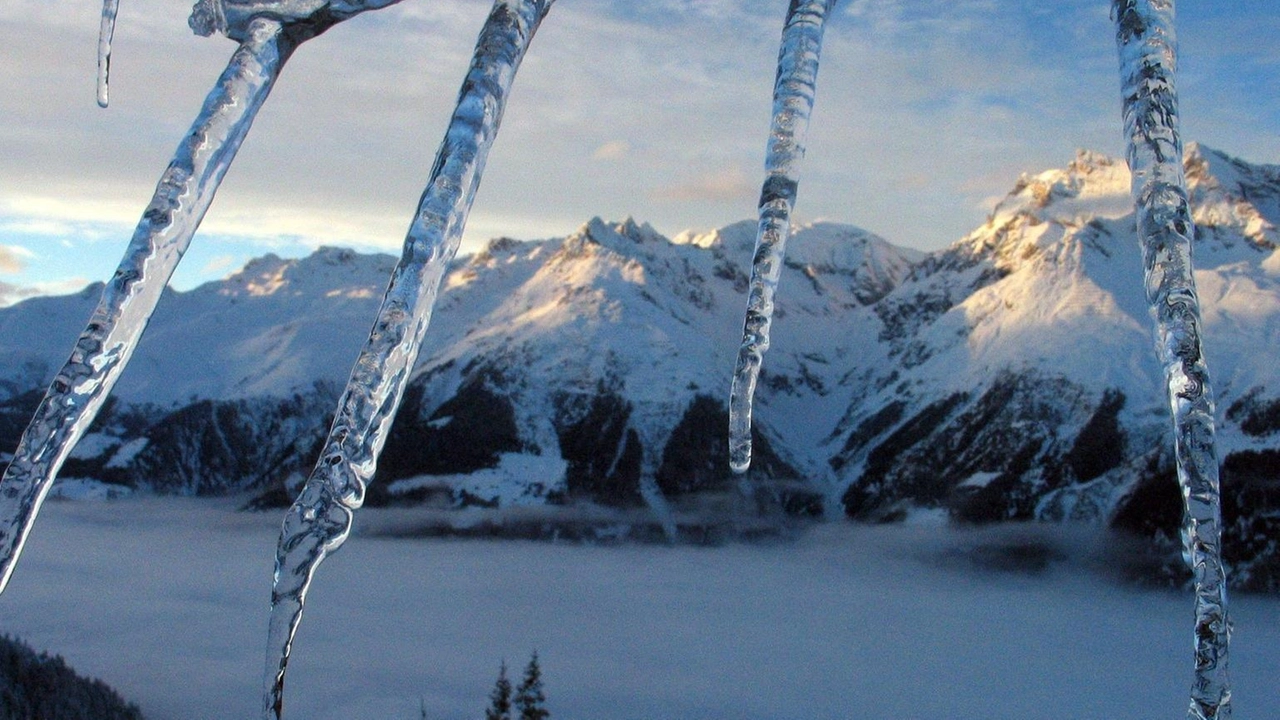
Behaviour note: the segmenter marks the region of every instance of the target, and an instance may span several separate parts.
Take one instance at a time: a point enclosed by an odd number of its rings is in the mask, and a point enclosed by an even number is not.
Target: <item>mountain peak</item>
[[[1191,142],[1187,147],[1184,160],[1194,214],[1193,218],[1198,228],[1226,225],[1239,226],[1247,242],[1255,250],[1270,251],[1280,247],[1280,233],[1276,230],[1280,222],[1280,166],[1246,163],[1215,149]]]
[[[1006,270],[1092,225],[1100,228],[1112,221],[1132,223],[1131,175],[1124,160],[1081,149],[1065,167],[1021,176],[1009,194],[996,207],[986,224],[960,242],[954,249],[969,259],[994,253],[1000,266]],[[1280,166],[1248,164],[1199,143],[1187,144],[1184,161],[1195,225],[1199,264],[1210,266],[1241,260],[1260,251],[1269,252],[1280,246]],[[1094,233],[1092,244],[1108,255],[1111,232]]]
[[[895,247],[863,229],[827,222],[795,223],[781,277],[773,344],[758,386],[756,424],[764,461],[754,470],[784,506],[806,514],[840,510],[866,520],[942,512],[963,520],[1136,518],[1154,524],[1147,496],[1176,509],[1160,368],[1154,355],[1126,170],[1119,159],[1082,151],[1062,168],[1024,176],[989,222],[952,248],[928,255]],[[499,239],[449,272],[379,469],[381,483],[406,482],[452,504],[560,500],[631,506],[717,507],[735,488],[727,465],[725,397],[739,344],[757,222],[750,220],[669,241],[632,217],[615,223],[596,217],[568,238],[520,242]],[[196,493],[254,490],[309,471],[339,389],[366,334],[395,258],[324,247],[305,258],[260,257],[227,280],[166,298],[117,391],[120,409],[77,460],[142,486]],[[1280,252],[1265,256],[1246,231],[1274,238],[1280,169],[1237,161],[1194,144],[1186,154],[1197,228],[1197,281],[1219,389],[1224,476],[1243,515],[1231,532],[1278,536],[1273,484],[1280,442],[1274,349],[1280,340]],[[15,397],[46,381],[88,311],[89,300],[53,299],[0,311],[0,392]],[[1248,552],[1267,579],[1280,587],[1273,548]]]
[[[897,247],[875,234],[855,226],[825,221],[817,221],[795,225],[792,229],[792,242],[788,243],[788,262],[833,272],[851,273],[869,265],[875,265],[889,255],[909,263],[923,259],[923,252]]]
[[[325,265],[339,267],[353,267],[360,256],[352,249],[344,247],[328,246],[320,246],[308,259]]]
[[[743,220],[723,227],[710,230],[685,230],[672,239],[673,244],[690,246],[707,249],[717,247],[728,251],[750,253],[753,249],[757,233],[758,223],[754,220]]]
[[[240,294],[255,296],[272,295],[285,284],[284,275],[287,267],[292,261],[288,261],[273,253],[269,253],[263,256],[252,259],[238,271],[227,278],[222,284],[221,294],[227,295]]]
[[[597,215],[583,225],[575,234],[586,240],[612,248],[619,241],[628,241],[634,245],[644,245],[659,241],[666,242],[666,238],[648,223],[639,223],[629,215],[620,222],[608,223]]]
[[[394,257],[382,254],[361,254],[349,248],[322,246],[308,256],[301,258],[282,258],[272,253],[251,260],[240,270],[223,281],[211,284],[221,296],[267,296],[282,293],[304,296],[320,290],[331,295],[352,295],[365,297],[382,290],[394,264]]]
[[[1130,174],[1124,160],[1087,150],[1079,150],[1065,168],[1048,170],[1035,175],[1023,174],[1009,194],[995,207],[990,224],[999,225],[1016,216],[1026,216],[1036,220],[1076,225],[1083,224],[1096,217],[1117,218],[1132,212]]]

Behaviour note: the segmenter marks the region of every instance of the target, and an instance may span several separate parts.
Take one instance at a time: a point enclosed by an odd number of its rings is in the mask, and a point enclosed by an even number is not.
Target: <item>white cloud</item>
[[[337,209],[296,205],[285,207],[274,207],[252,202],[234,208],[227,208],[216,214],[211,211],[201,229],[201,233],[248,238],[263,241],[279,238],[312,246],[352,244],[383,248],[400,247],[415,209],[411,206],[399,212],[389,209],[379,212],[371,208]]]
[[[423,703],[432,717],[474,717],[504,658],[519,663],[538,648],[555,718],[830,718],[866,715],[912,718],[1147,718],[1185,714],[1191,623],[1184,596],[1122,583],[1102,560],[1121,556],[1097,528],[993,530],[827,524],[782,542],[733,544],[719,548],[390,539],[406,520],[370,507],[360,518],[367,537],[351,540],[315,585],[290,681],[290,716],[315,720],[417,717]],[[261,712],[255,689],[262,665],[264,580],[279,531],[278,513],[233,513],[221,504],[158,497],[117,503],[47,504],[20,581],[6,597],[6,631],[71,659],[79,672],[105,679],[153,717],[249,717]],[[1239,664],[1232,672],[1241,712],[1275,706],[1274,670],[1280,663],[1280,634],[1275,597],[1243,596],[1233,605],[1241,628]],[[980,551],[1010,546],[1011,539],[1057,552],[1049,571],[1033,575],[982,568]]]
[[[0,282],[0,308],[8,307],[28,298],[42,296],[71,294],[84,288],[91,281],[78,277],[53,282],[28,284],[16,284],[4,282]]]
[[[26,266],[26,261],[32,257],[33,253],[29,250],[23,247],[14,245],[0,245],[0,273],[11,274],[16,274],[21,272]]]
[[[12,195],[7,198],[0,198],[0,230],[40,235],[57,236],[79,235],[89,231],[87,225],[127,227],[136,224],[144,208],[132,206],[120,201],[33,195]]]
[[[624,140],[614,140],[603,143],[597,147],[591,156],[593,160],[601,161],[618,160],[627,156],[630,151],[630,144]]]
[[[225,254],[215,256],[206,262],[201,269],[201,273],[206,275],[219,276],[224,275],[229,271],[237,269],[243,262],[243,258]]]
[[[1114,49],[1105,4],[1075,0],[1036,5],[1010,0],[850,0],[831,19],[799,197],[800,211],[866,226],[897,242],[935,247],[958,238],[983,218],[977,202],[1005,192],[1021,172],[1064,164],[1080,146],[1118,154],[1121,140]],[[490,234],[521,236],[574,226],[592,216],[635,216],[669,232],[728,223],[751,215],[760,179],[784,0],[611,0],[597,3],[558,3],[540,30],[516,84],[472,217],[468,241],[473,247]],[[345,243],[398,248],[423,187],[490,0],[404,2],[335,27],[296,52],[243,147],[208,217],[204,232],[310,244]],[[0,215],[51,237],[106,226],[126,235],[141,213],[160,174],[230,52],[229,40],[196,38],[186,27],[189,2],[131,0],[123,5],[113,61],[113,108],[100,112],[92,101],[98,7],[70,0],[49,0],[33,5],[0,4],[0,42],[25,71],[0,75],[0,97],[24,98],[0,116],[0,151],[7,169],[0,181]],[[1222,38],[1245,10],[1179,10],[1184,56],[1183,125],[1199,139],[1255,161],[1274,162],[1280,149],[1280,100],[1268,88],[1276,56],[1257,39],[1280,22],[1280,6],[1251,4],[1247,35],[1254,60],[1226,73]]]
[[[689,202],[734,200],[748,198],[759,190],[760,180],[754,180],[738,169],[727,169],[701,175],[688,180],[656,189],[650,195],[657,200],[672,202]]]

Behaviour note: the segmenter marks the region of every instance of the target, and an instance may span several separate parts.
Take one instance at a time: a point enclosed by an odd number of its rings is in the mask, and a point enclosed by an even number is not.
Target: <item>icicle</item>
[[[66,364],[60,370],[22,437],[13,459],[0,482],[0,592],[7,584],[43,500],[59,468],[100,409],[135,348],[176,265],[187,248],[224,175],[293,45],[282,41],[280,23],[266,19],[255,21],[247,40],[237,49],[162,177],[119,266]]]
[[[109,77],[111,46],[118,9],[119,0],[104,0],[100,28],[98,48],[97,103],[101,108],[107,108],[109,101]]]
[[[766,157],[766,173],[759,204],[759,223],[742,341],[733,377],[729,408],[730,466],[735,473],[746,473],[751,461],[752,401],[764,354],[769,346],[769,335],[776,290],[784,260],[785,248],[798,186],[798,170],[805,151],[804,144],[814,99],[825,19],[835,0],[792,0],[783,32],[774,94],[773,119]]]
[[[355,365],[318,463],[284,520],[276,562],[264,683],[264,717],[276,720],[282,716],[284,678],[291,649],[309,587],[317,566],[347,538],[355,510],[359,508],[421,345],[443,275],[456,250],[517,70],[533,36],[554,0],[496,0],[480,37],[454,113],[371,334]]]
[[[197,0],[194,4],[188,20],[188,25],[196,35],[207,37],[217,33],[226,33],[228,28],[224,10],[224,0]]]
[[[400,0],[196,0],[188,20],[189,27],[198,35],[206,36],[221,33],[232,39],[239,41],[244,39],[248,27],[255,18],[264,17],[275,18],[292,31],[310,28],[311,34],[300,33],[299,37],[304,40],[317,34],[340,22],[367,11],[381,9],[400,2]]]
[[[1156,325],[1157,349],[1165,371],[1172,414],[1178,475],[1184,501],[1183,553],[1193,572],[1195,592],[1195,674],[1188,717],[1197,720],[1225,720],[1231,716],[1228,670],[1229,621],[1227,612],[1226,579],[1220,551],[1221,511],[1212,390],[1201,349],[1199,304],[1193,277],[1191,245],[1194,234],[1185,181],[1174,78],[1176,62],[1173,0],[1113,0],[1123,93],[1123,113],[1138,230],[1144,260],[1146,293]]]

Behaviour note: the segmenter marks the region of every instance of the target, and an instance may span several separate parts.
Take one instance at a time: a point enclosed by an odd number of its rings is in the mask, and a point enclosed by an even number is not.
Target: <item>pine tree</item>
[[[516,692],[515,699],[515,706],[519,713],[519,720],[546,720],[549,716],[549,712],[544,708],[545,698],[537,652],[535,650],[525,670],[523,679]]]
[[[505,661],[500,665],[500,672],[493,690],[490,695],[490,705],[485,712],[485,720],[511,720],[511,709],[512,687],[507,677]]]

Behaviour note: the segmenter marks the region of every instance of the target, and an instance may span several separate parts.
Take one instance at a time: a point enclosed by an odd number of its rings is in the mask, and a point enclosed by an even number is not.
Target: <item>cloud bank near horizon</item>
[[[797,212],[801,218],[826,218],[860,225],[902,245],[934,250],[970,231],[1022,173],[1064,165],[1080,147],[1120,154],[1119,89],[1107,2],[1066,0],[1048,6],[1019,0],[961,0],[941,5],[923,0],[852,0],[840,3],[830,23]],[[471,219],[464,251],[496,235],[533,238],[567,233],[591,216],[636,217],[667,233],[718,226],[754,215],[784,3],[753,0],[657,0],[652,2],[560,0],[544,24],[519,77]],[[407,1],[361,16],[306,44],[293,59],[230,172],[195,244],[184,283],[209,279],[201,270],[265,251],[300,254],[323,243],[389,251],[399,247],[429,170],[489,0]],[[69,0],[48,0],[38,6],[0,3],[0,40],[25,71],[0,77],[0,94],[12,106],[0,115],[0,153],[9,161],[0,179],[0,243],[31,253],[21,267],[0,267],[0,281],[29,285],[109,275],[163,168],[233,47],[228,40],[196,38],[186,27],[187,4],[150,0],[123,2],[114,45],[112,108],[101,112],[92,101],[98,8]],[[1280,67],[1280,8],[1266,0],[1242,0],[1228,8],[1187,5],[1179,17],[1184,135],[1260,163],[1280,160],[1280,99],[1268,88]]]

